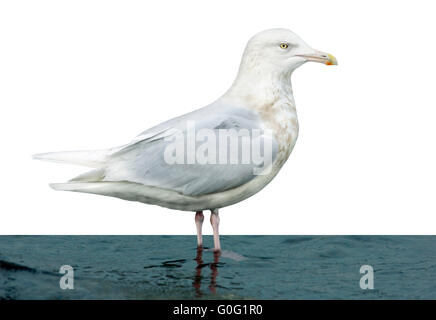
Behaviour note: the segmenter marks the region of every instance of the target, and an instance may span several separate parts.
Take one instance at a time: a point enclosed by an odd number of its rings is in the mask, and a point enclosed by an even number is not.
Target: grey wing
[[[106,168],[105,181],[128,181],[173,190],[183,194],[193,196],[220,192],[237,187],[246,183],[256,177],[268,163],[273,163],[276,157],[278,147],[276,141],[270,136],[263,134],[261,123],[256,115],[252,111],[242,108],[215,104],[166,122],[142,133],[130,144],[118,150],[112,154]],[[265,152],[259,159],[252,159],[252,149],[255,145]],[[193,148],[192,131],[193,125],[195,132],[195,144]],[[228,135],[223,138],[223,134]],[[270,154],[266,154],[269,149]]]

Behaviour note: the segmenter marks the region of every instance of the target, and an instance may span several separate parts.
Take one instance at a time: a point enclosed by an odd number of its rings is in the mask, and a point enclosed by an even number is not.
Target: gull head
[[[241,71],[250,71],[254,70],[259,73],[289,74],[304,63],[310,61],[322,63],[328,65],[337,65],[337,60],[333,55],[320,51],[314,49],[305,43],[301,38],[291,31],[286,29],[270,29],[261,32],[252,37],[249,41],[245,49],[241,64]]]

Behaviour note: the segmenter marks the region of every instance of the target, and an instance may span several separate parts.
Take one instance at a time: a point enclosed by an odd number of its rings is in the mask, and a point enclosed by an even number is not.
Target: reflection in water
[[[205,266],[210,266],[211,272],[210,283],[208,287],[212,294],[216,294],[217,282],[218,268],[220,264],[219,259],[221,255],[221,252],[213,252],[214,261],[210,263],[203,263],[203,247],[198,247],[196,257],[194,260],[198,263],[195,269],[195,273],[193,285],[195,291],[198,298],[202,296],[201,286],[202,278],[202,271]]]

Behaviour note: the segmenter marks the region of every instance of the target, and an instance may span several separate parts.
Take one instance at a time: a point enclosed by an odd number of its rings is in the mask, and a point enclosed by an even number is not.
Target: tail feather
[[[73,151],[59,152],[45,153],[37,154],[33,155],[33,159],[43,160],[47,161],[63,163],[68,163],[80,165],[89,167],[98,168],[105,166],[110,150],[93,150],[91,151]]]

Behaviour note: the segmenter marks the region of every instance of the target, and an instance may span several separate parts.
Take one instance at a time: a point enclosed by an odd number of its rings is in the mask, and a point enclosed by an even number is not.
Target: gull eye
[[[281,49],[286,49],[290,46],[286,43],[281,43],[280,46]]]

